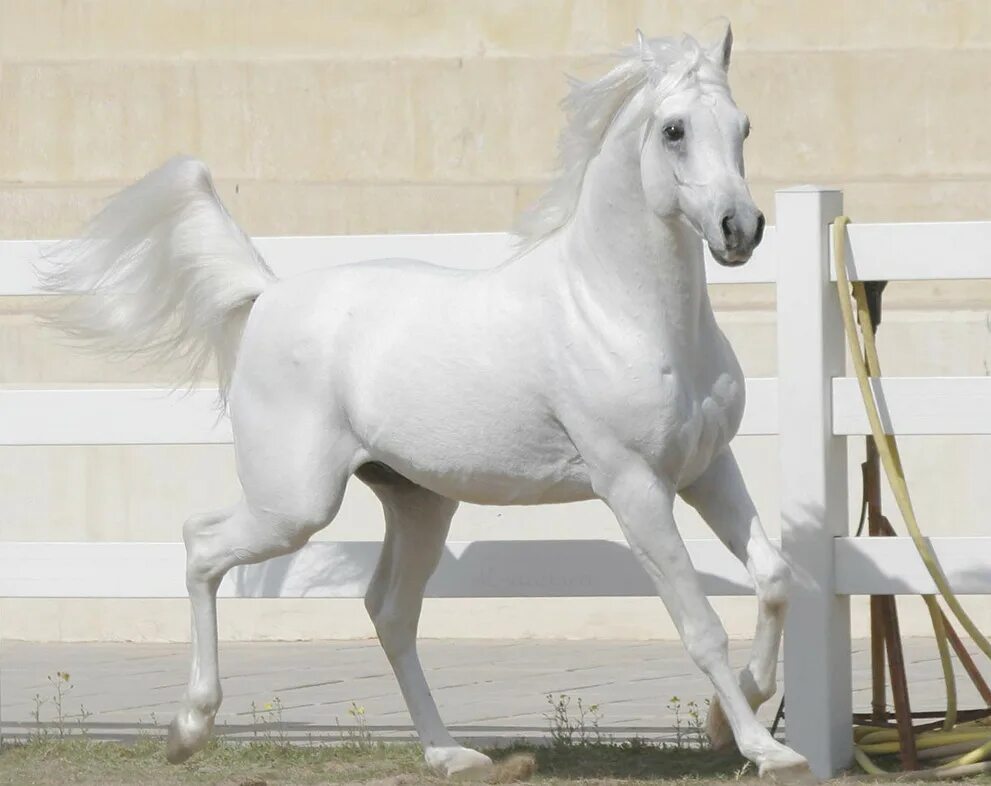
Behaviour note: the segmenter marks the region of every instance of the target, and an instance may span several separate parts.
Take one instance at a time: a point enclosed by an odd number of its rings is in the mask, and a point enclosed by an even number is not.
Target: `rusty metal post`
[[[873,723],[884,724],[888,718],[886,698],[884,602],[880,596],[870,596],[872,693],[871,716]],[[880,511],[880,470],[877,450],[873,438],[868,436],[866,440],[866,458],[862,466],[862,481],[869,515],[868,520],[868,534],[873,537],[880,534],[877,527]]]
[[[991,708],[991,690],[970,654],[965,647],[945,614],[941,611],[944,627],[949,641],[963,667],[988,707]]]
[[[918,770],[918,760],[901,638],[895,596],[871,596],[872,652],[872,676],[874,680],[872,695],[872,717],[886,719],[884,676],[884,657],[886,653],[889,668],[894,712],[899,735],[901,760],[904,771]],[[883,515],[881,503],[880,466],[876,443],[869,435],[866,439],[866,457],[863,468],[865,498],[867,503],[868,536],[885,536],[892,533],[891,525]],[[865,287],[871,324],[876,337],[881,322],[882,308],[882,294],[887,282],[868,282]]]
[[[901,763],[904,770],[911,771],[919,768],[908,688],[897,612],[894,595],[880,596],[884,609],[883,616],[887,654],[888,659],[895,716],[899,735]]]

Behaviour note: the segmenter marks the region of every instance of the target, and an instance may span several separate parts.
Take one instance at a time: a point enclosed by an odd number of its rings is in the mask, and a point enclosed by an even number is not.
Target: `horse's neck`
[[[614,315],[617,320],[630,319],[661,343],[691,350],[697,345],[711,308],[707,295],[701,241],[689,226],[678,220],[661,220],[648,208],[643,191],[636,134],[627,134],[626,138],[607,143],[588,168],[574,218],[562,234],[561,264],[565,266],[570,288],[582,298],[595,301],[602,313]]]

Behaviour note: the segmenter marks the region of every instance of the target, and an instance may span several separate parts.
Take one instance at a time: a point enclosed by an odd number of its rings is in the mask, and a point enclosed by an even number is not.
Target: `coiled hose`
[[[850,298],[851,289],[845,262],[847,216],[836,218],[833,227],[833,255],[842,317],[851,357],[877,450],[899,510],[913,541],[943,601],[982,652],[991,659],[991,645],[962,607],[944,575],[929,543],[921,532],[911,501],[896,439],[884,432],[870,377],[881,378],[881,370],[863,282],[853,282],[852,293],[857,306],[860,328],[859,333]],[[923,598],[931,617],[946,687],[947,709],[943,728],[916,732],[915,740],[920,759],[935,761],[935,766],[913,773],[913,777],[928,779],[956,778],[991,771],[991,721],[987,718],[957,724],[956,687],[943,615],[936,596],[926,594]],[[889,774],[873,761],[871,755],[899,753],[900,745],[897,730],[870,726],[854,726],[855,760],[868,773],[874,775]]]

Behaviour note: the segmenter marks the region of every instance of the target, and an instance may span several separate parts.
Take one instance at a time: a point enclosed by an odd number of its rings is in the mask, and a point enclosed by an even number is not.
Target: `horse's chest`
[[[643,388],[640,395],[631,395],[625,417],[627,430],[645,456],[663,472],[676,480],[679,486],[687,485],[696,479],[734,436],[741,420],[745,401],[745,391],[742,377],[735,368],[704,374],[689,374],[662,368],[656,376],[656,383]]]

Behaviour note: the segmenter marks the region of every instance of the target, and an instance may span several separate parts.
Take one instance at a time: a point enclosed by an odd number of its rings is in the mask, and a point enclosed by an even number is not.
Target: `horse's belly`
[[[565,503],[587,500],[594,497],[586,472],[582,471],[565,474],[556,473],[545,475],[534,474],[518,475],[479,468],[462,476],[446,473],[410,472],[410,479],[422,486],[446,497],[478,505],[527,505]]]
[[[563,430],[549,419],[521,417],[519,412],[505,411],[499,412],[459,411],[456,405],[445,412],[422,412],[379,425],[365,442],[371,456],[414,482],[446,497],[476,504],[501,505],[569,502],[592,498],[587,468]]]
[[[449,498],[480,505],[523,505],[572,502],[590,499],[593,495],[586,466],[576,457],[563,457],[550,461],[500,460],[495,452],[483,458],[465,455],[463,451],[454,451],[444,456],[433,456],[421,450],[413,455],[373,448],[372,453],[376,458],[417,484]]]

